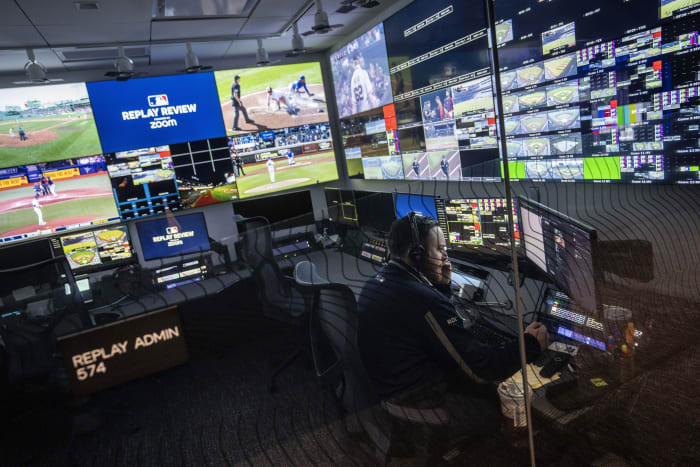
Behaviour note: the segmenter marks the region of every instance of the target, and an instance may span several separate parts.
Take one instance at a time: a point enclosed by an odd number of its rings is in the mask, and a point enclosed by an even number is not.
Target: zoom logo
[[[159,95],[152,95],[148,96],[148,103],[150,107],[155,107],[166,106],[169,104],[169,100],[167,95],[165,94],[161,94]]]
[[[169,235],[173,235],[179,233],[179,228],[176,226],[171,226],[166,228],[166,233]]]

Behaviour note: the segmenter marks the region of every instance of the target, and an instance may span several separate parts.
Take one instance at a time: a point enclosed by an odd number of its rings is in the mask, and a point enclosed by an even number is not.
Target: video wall
[[[418,0],[333,54],[331,58],[349,175],[354,177],[441,180],[500,181],[502,169],[496,114],[496,97],[500,98],[506,124],[501,133],[506,139],[510,178],[516,180],[615,183],[700,183],[700,140],[697,136],[700,107],[700,70],[698,66],[700,1],[658,0],[595,1],[575,4],[561,0],[503,0],[495,3],[496,29],[502,96],[494,96],[494,82],[490,60],[486,18],[482,3]],[[373,107],[352,106],[353,97],[369,95],[382,81],[388,66],[393,98],[391,102],[366,99]],[[383,107],[392,102],[397,126],[396,133],[369,132],[364,123],[380,120]],[[382,55],[381,33],[386,47],[386,61]]]
[[[338,178],[319,63],[300,64],[137,79],[3,89],[0,94],[0,244],[90,227],[97,224],[124,221],[270,193]],[[83,250],[83,240],[73,242]],[[98,254],[90,261],[100,261]]]

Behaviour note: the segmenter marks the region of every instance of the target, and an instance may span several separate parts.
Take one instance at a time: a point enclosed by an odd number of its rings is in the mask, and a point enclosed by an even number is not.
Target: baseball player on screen
[[[420,167],[416,157],[414,157],[412,164],[412,168],[418,178],[420,177]]]
[[[32,201],[32,207],[38,218],[38,224],[41,226],[46,225],[46,222],[44,222],[43,217],[42,210],[41,206],[39,202],[39,198],[38,194],[35,194],[35,196]]]
[[[357,54],[353,59],[354,70],[351,79],[352,105],[352,110],[353,114],[365,111],[377,106],[374,97],[374,88],[366,70],[362,69],[360,57]]]
[[[309,97],[315,95],[309,91],[305,80],[305,76],[302,75],[298,80],[290,84],[290,91],[298,94],[303,92],[301,91],[305,91]]]
[[[266,164],[268,172],[270,179],[270,183],[273,184],[275,183],[275,167],[271,157],[268,157]]]
[[[290,104],[286,96],[280,92],[275,90],[268,86],[266,90],[267,94],[267,109],[269,113],[272,101],[277,104],[277,110],[281,110],[281,103],[284,103],[287,108],[287,112],[291,115],[296,115],[297,111],[295,107]]]
[[[440,166],[442,170],[445,175],[447,180],[449,180],[449,164],[447,160],[445,155],[443,155],[440,164]]]
[[[288,159],[288,165],[290,166],[295,165],[294,155],[293,151],[289,148],[286,155]]]

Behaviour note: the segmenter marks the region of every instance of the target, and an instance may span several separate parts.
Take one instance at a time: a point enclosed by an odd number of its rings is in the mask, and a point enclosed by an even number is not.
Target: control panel
[[[389,258],[389,250],[387,242],[385,240],[375,239],[370,239],[363,242],[360,253],[360,257],[373,263],[383,265],[387,263]]]

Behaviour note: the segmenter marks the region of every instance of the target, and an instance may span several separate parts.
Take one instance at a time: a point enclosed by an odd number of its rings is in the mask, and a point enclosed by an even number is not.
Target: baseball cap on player
[[[272,91],[271,87],[268,86],[266,89],[266,93],[267,91],[268,93]]]
[[[305,76],[301,75],[299,79],[305,81]]]
[[[235,75],[234,78],[234,80],[236,80],[240,79],[240,76],[239,75]]]

